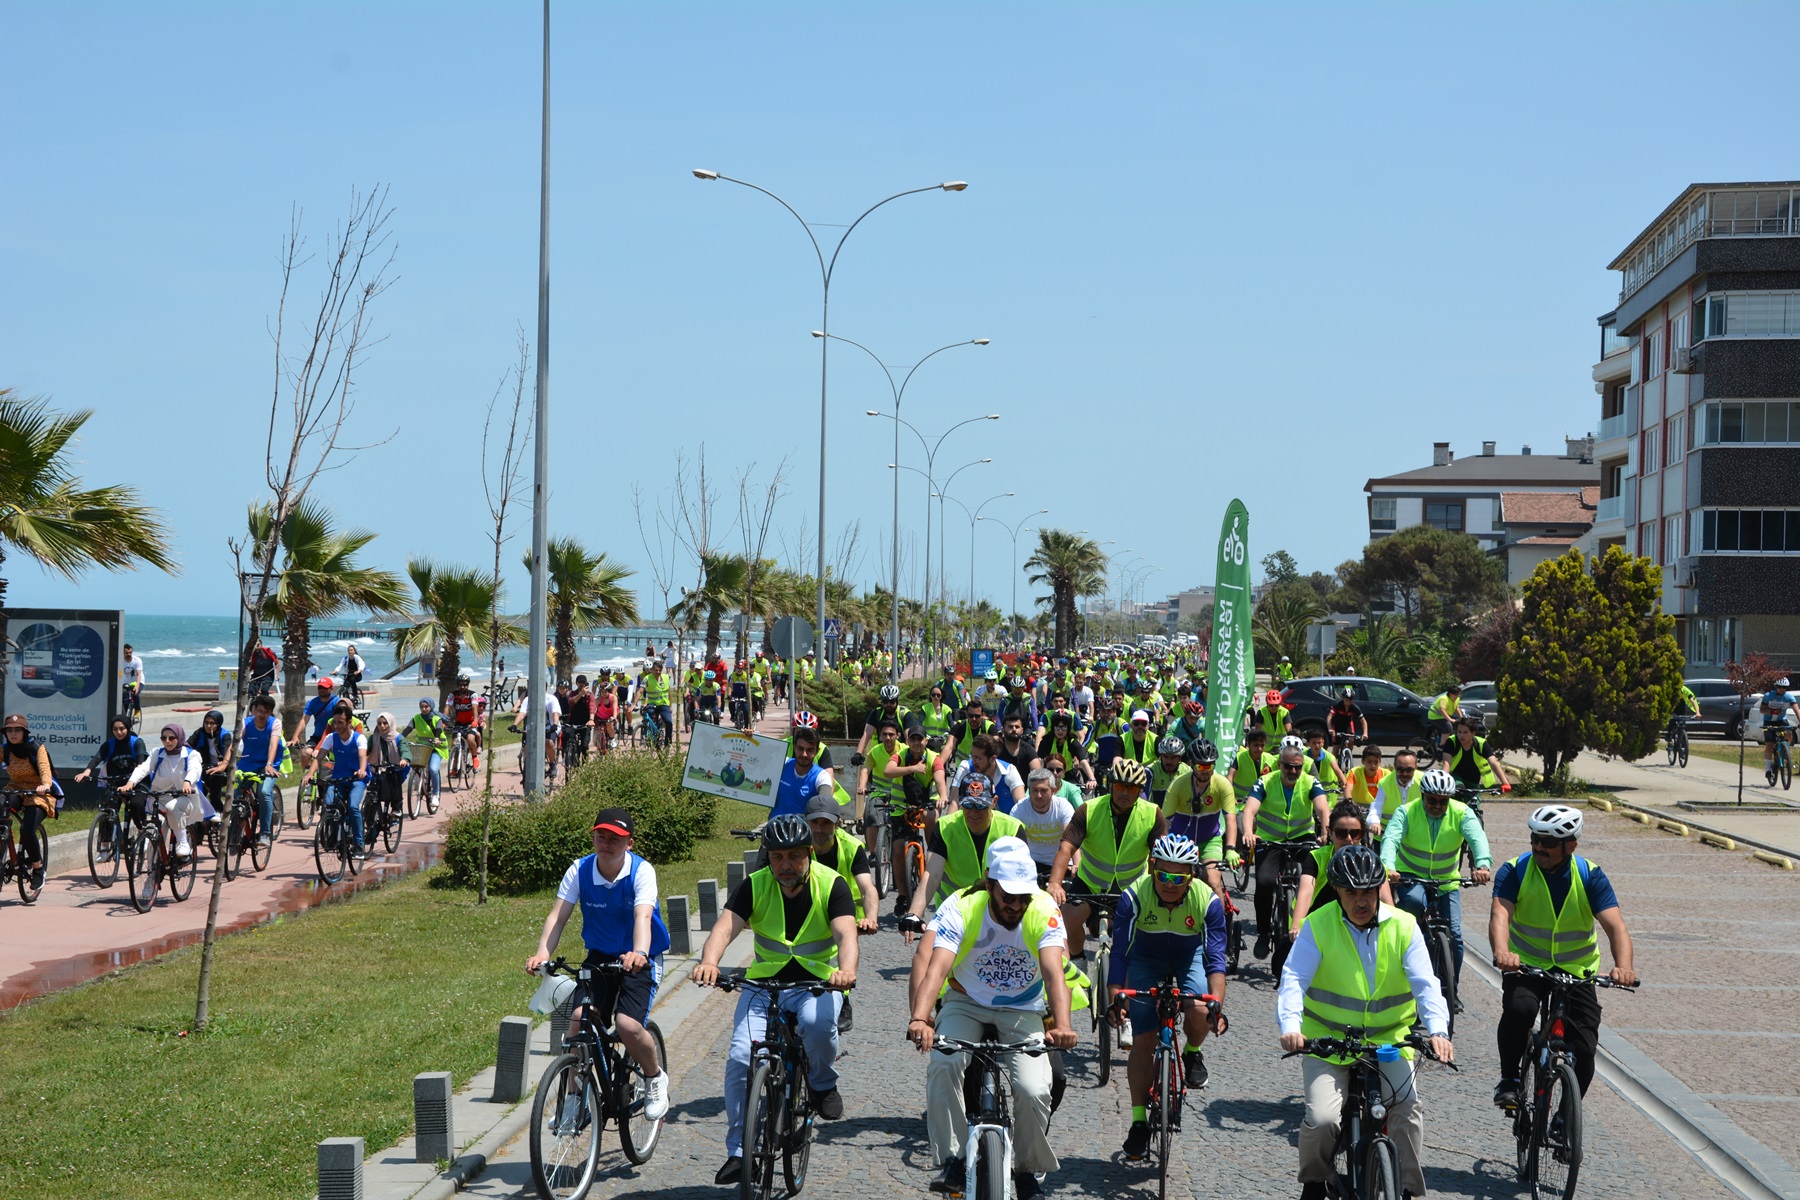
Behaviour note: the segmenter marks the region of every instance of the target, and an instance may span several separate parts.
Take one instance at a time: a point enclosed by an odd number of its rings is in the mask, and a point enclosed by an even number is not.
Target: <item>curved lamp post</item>
[[[1018,557],[1018,537],[1024,524],[1036,517],[1047,514],[1050,510],[1045,508],[1021,517],[1018,522],[1010,526],[996,518],[978,518],[997,524],[1008,530],[1012,540],[1014,569],[1012,587],[1011,613],[1013,620],[1013,639],[1015,652],[1018,648],[1019,638],[1018,614],[1016,598],[1018,577],[1022,572]]]

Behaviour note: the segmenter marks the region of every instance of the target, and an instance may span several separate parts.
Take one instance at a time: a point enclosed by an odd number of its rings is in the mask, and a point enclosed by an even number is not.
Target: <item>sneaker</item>
[[[1519,1088],[1519,1081],[1514,1079],[1502,1079],[1496,1087],[1493,1098],[1495,1106],[1505,1109],[1516,1109],[1520,1103]]]
[[[841,1118],[843,1113],[843,1105],[841,1093],[834,1087],[824,1091],[816,1091],[812,1093],[813,1106],[820,1117],[825,1120],[836,1120]]]
[[[208,819],[206,823],[211,826],[219,826],[222,822],[222,814],[216,812]]]
[[[1460,1014],[1465,1011],[1465,1007],[1459,996],[1451,1007],[1454,1014]]]
[[[172,854],[176,860],[185,860],[193,856],[192,844],[184,837],[177,840]]]
[[[1195,1050],[1183,1052],[1183,1058],[1185,1083],[1188,1088],[1196,1090],[1204,1087],[1210,1077],[1201,1052]]]
[[[1271,936],[1265,932],[1259,932],[1254,947],[1253,954],[1256,959],[1267,959],[1271,952]]]
[[[1131,1161],[1140,1161],[1147,1157],[1151,1138],[1151,1132],[1148,1121],[1134,1121],[1131,1126],[1123,1145],[1124,1158]]]
[[[723,1186],[738,1183],[743,1173],[743,1160],[741,1156],[734,1156],[726,1159],[724,1163],[715,1175],[714,1180],[715,1185]]]
[[[928,1185],[931,1192],[956,1196],[962,1196],[966,1180],[966,1166],[964,1158],[958,1157],[946,1161],[939,1176]]]
[[[34,889],[40,889],[44,886],[45,878],[45,869],[43,865],[38,865],[30,869],[29,885]]]
[[[257,845],[261,848],[269,848],[272,844],[272,839],[267,835],[263,835],[258,838]]]
[[[1041,1195],[1042,1191],[1041,1185],[1034,1174],[1030,1172],[1014,1172],[1013,1179],[1013,1184],[1016,1200],[1030,1200]]]
[[[367,849],[363,842],[359,841],[352,841],[350,849],[352,856],[366,857],[367,853]]]
[[[666,1070],[647,1080],[644,1103],[644,1115],[647,1120],[654,1122],[662,1120],[668,1109],[668,1093],[669,1079]]]
[[[1321,1181],[1311,1181],[1303,1184],[1301,1195],[1301,1200],[1326,1200],[1327,1195],[1326,1184]]]

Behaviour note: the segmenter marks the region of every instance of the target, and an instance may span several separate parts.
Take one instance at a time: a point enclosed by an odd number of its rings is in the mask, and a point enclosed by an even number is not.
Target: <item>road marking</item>
[[[1800,1096],[1792,1095],[1768,1095],[1725,1093],[1698,1094],[1701,1099],[1712,1101],[1756,1103],[1800,1103]]]
[[[1621,1034],[1660,1035],[1691,1037],[1712,1037],[1800,1039],[1800,1033],[1773,1031],[1702,1029],[1673,1029],[1641,1027],[1610,1026],[1613,1031]]]

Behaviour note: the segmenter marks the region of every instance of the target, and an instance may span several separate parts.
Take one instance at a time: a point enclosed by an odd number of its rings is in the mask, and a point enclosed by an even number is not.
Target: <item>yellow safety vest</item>
[[[843,878],[853,897],[856,916],[859,921],[864,917],[864,905],[862,891],[852,872],[852,868],[857,850],[862,848],[862,844],[841,828],[835,832],[837,855],[836,873]]]
[[[1570,865],[1572,876],[1569,891],[1559,912],[1554,906],[1546,879],[1531,855],[1522,855],[1512,861],[1515,872],[1522,872],[1509,931],[1509,948],[1525,963],[1543,969],[1557,967],[1578,975],[1593,974],[1599,967],[1600,959],[1595,931],[1595,919],[1586,887],[1588,860],[1574,855]]]
[[[1319,966],[1303,997],[1302,1034],[1308,1038],[1339,1037],[1353,1031],[1378,1044],[1395,1044],[1405,1037],[1417,1020],[1417,1004],[1404,968],[1404,956],[1416,928],[1416,919],[1401,910],[1382,904],[1378,911],[1378,930],[1374,987],[1370,988],[1369,977],[1341,907],[1331,905],[1309,917],[1306,923],[1320,952]],[[1402,1057],[1413,1058],[1411,1049],[1402,1048]]]
[[[746,972],[748,979],[772,979],[791,962],[798,962],[818,979],[827,979],[838,963],[838,955],[827,914],[831,889],[837,878],[836,872],[809,867],[807,881],[811,896],[811,909],[797,934],[791,938],[787,934],[784,896],[771,870],[765,867],[752,874],[752,917],[749,923],[754,936],[754,960]]]
[[[937,827],[946,849],[945,866],[936,902],[941,903],[948,896],[981,880],[984,876],[982,857],[976,853],[972,834],[967,825],[966,813],[960,810],[938,820]],[[1022,827],[1017,818],[993,811],[985,845],[991,845],[998,837],[1017,836]]]
[[[1398,872],[1428,880],[1451,889],[1460,887],[1459,859],[1464,840],[1461,830],[1461,823],[1468,810],[1465,804],[1451,800],[1434,839],[1430,830],[1430,819],[1420,798],[1404,805],[1405,827],[1397,848],[1395,863]]]
[[[1145,799],[1137,799],[1126,819],[1123,838],[1115,838],[1115,816],[1110,796],[1102,796],[1086,803],[1086,827],[1077,874],[1090,891],[1099,892],[1128,884],[1144,872],[1148,859],[1150,838],[1159,816],[1158,808]]]

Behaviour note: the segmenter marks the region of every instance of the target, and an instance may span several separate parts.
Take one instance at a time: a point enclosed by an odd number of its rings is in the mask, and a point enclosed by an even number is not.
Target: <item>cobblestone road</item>
[[[1777,1150],[1791,1155],[1793,1068],[1796,1045],[1791,921],[1763,922],[1759,913],[1792,911],[1793,877],[1596,813],[1583,847],[1615,878],[1639,942],[1639,967],[1654,983],[1636,995],[1608,997],[1607,1020]],[[932,1173],[922,1114],[924,1063],[902,1037],[907,956],[889,922],[864,944],[855,1029],[843,1043],[845,1120],[821,1125],[806,1194],[845,1197],[923,1196]],[[1178,1144],[1174,1195],[1295,1196],[1293,1143],[1300,1116],[1298,1064],[1281,1060],[1274,1039],[1274,992],[1264,964],[1254,963],[1228,987],[1232,1032],[1208,1050],[1211,1085],[1195,1099]],[[1515,1197],[1508,1129],[1488,1101],[1495,1077],[1493,1029],[1499,994],[1471,972],[1466,976],[1468,1011],[1459,1019],[1461,1075],[1430,1067],[1421,1079],[1427,1114],[1425,1169],[1429,1187],[1440,1196]],[[723,1159],[722,1071],[733,998],[714,994],[670,1038],[674,1104],[662,1143],[651,1164],[634,1171],[610,1145],[593,1196],[663,1200],[712,1193],[711,1177]],[[1587,1097],[1587,1154],[1580,1194],[1592,1197],[1722,1198],[1731,1194],[1666,1134],[1599,1081]],[[1070,1056],[1071,1086],[1051,1130],[1063,1167],[1046,1182],[1052,1196],[1154,1196],[1154,1171],[1123,1165],[1118,1153],[1128,1116],[1121,1057],[1107,1089],[1094,1086],[1093,1043],[1083,1026],[1084,1045]],[[530,1193],[523,1139],[517,1139],[470,1192],[492,1198]],[[1488,821],[1499,854],[1523,845],[1524,805],[1496,805]],[[1470,943],[1485,945],[1486,892],[1478,892],[1464,914]],[[1772,1036],[1751,1041],[1648,1030],[1762,1030]],[[1771,888],[1791,901],[1768,906]]]

